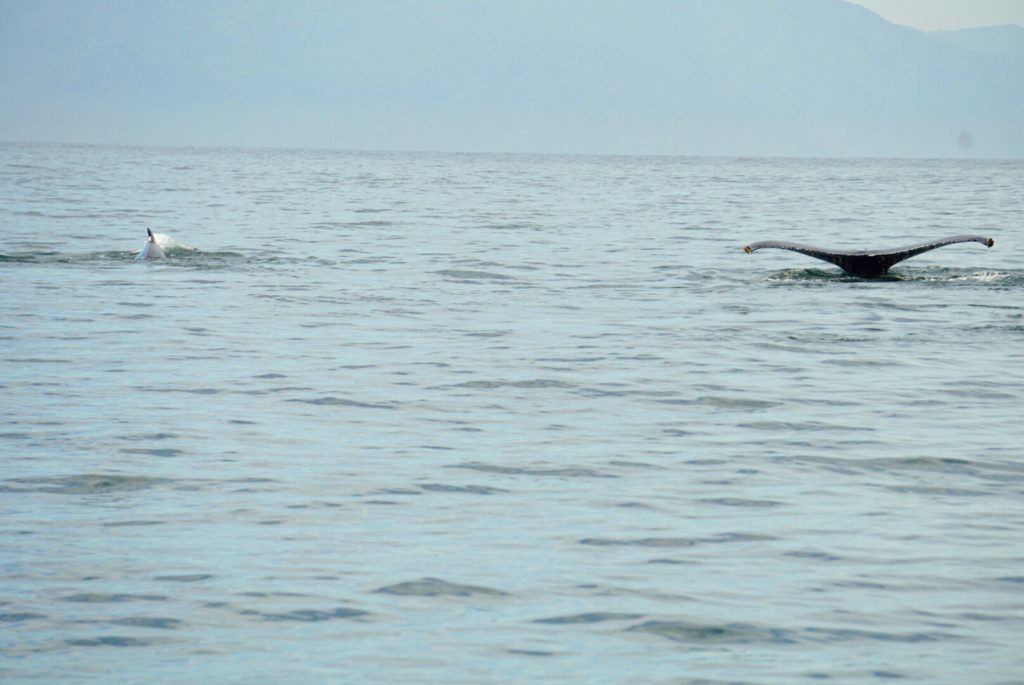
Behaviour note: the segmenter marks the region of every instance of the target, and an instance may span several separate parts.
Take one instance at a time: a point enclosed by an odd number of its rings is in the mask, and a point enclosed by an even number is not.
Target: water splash
[[[921,283],[945,285],[970,284],[993,285],[1016,287],[1024,285],[1024,272],[1014,271],[980,270],[970,270],[942,267],[931,268],[906,268],[891,272],[879,278],[867,280],[846,274],[840,271],[812,268],[790,269],[773,274],[765,278],[766,282],[772,284],[802,284],[806,285],[846,283]]]

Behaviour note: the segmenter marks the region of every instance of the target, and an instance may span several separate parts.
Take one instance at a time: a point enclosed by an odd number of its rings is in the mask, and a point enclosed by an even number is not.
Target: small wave
[[[153,456],[165,458],[181,456],[184,452],[182,450],[173,448],[158,448],[154,449],[136,448],[127,448],[119,450],[122,454],[134,454],[146,456]]]
[[[948,457],[913,456],[909,457],[895,457],[856,458],[836,457],[798,457],[798,461],[819,464],[826,468],[845,473],[851,473],[856,471],[877,472],[914,472],[944,474],[961,478],[967,477],[990,481],[1017,482],[1024,480],[1024,466],[1013,462],[972,460]]]
[[[534,623],[554,625],[564,625],[591,624],[609,621],[636,620],[643,618],[642,614],[608,612],[592,612],[588,613],[551,617],[533,620]]]
[[[33,612],[10,612],[6,613],[0,613],[0,623],[17,623],[48,618],[48,616],[44,614]]]
[[[325,397],[302,399],[293,399],[285,400],[288,402],[308,404],[318,406],[328,406],[345,407],[369,409],[395,409],[396,405],[363,402],[330,396]]]
[[[784,502],[776,500],[757,499],[753,499],[730,497],[723,497],[719,498],[706,498],[699,501],[722,506],[748,508],[770,508],[784,506]]]
[[[552,379],[535,379],[519,381],[487,380],[469,381],[442,387],[459,389],[495,390],[505,388],[530,389],[546,389],[550,388],[561,389],[574,389],[578,387],[573,384]]]
[[[607,547],[612,546],[631,546],[651,548],[687,548],[698,544],[697,540],[689,538],[667,537],[660,537],[656,538],[617,539],[605,538],[586,538],[579,540],[579,544],[593,546]]]
[[[417,486],[422,490],[428,492],[434,492],[458,494],[465,494],[488,495],[510,492],[508,490],[492,487],[475,485],[459,486],[437,483],[427,483]]]
[[[810,627],[795,630],[769,627],[737,622],[723,623],[701,623],[684,620],[652,620],[630,627],[626,631],[652,634],[675,642],[690,643],[729,643],[740,644],[765,642],[778,644],[807,643],[884,642],[911,643],[933,642],[950,639],[949,633],[927,632],[897,633],[857,629]]]
[[[178,574],[176,575],[167,575],[157,576],[153,579],[158,581],[173,582],[188,583],[199,582],[213,578],[215,577],[210,574]]]
[[[69,639],[65,641],[66,645],[77,647],[100,647],[104,646],[113,647],[127,647],[150,646],[161,643],[158,640],[138,638],[126,636],[103,636],[95,638]]]
[[[111,625],[168,630],[178,629],[184,626],[185,622],[179,619],[167,617],[129,617],[125,618],[110,620]]]
[[[169,522],[165,521],[142,519],[137,520],[130,520],[106,522],[102,524],[103,527],[110,528],[122,528],[143,527],[163,525]]]
[[[394,222],[386,220],[366,220],[362,221],[353,221],[340,223],[341,226],[353,228],[364,228],[387,227],[395,225]]]
[[[687,405],[704,406],[726,411],[755,411],[773,408],[781,405],[781,403],[772,401],[722,396],[702,396],[695,399],[661,399],[656,402],[672,405]]]
[[[78,495],[85,494],[102,494],[146,489],[173,482],[169,479],[138,476],[126,476],[107,474],[83,474],[64,477],[19,478],[6,481],[9,485],[3,489],[15,492],[31,492]]]
[[[442,596],[465,597],[478,596],[507,596],[507,592],[482,586],[453,583],[435,578],[425,578],[420,580],[404,582],[380,588],[374,591],[378,593],[407,596],[433,597]]]
[[[474,282],[482,280],[514,280],[512,276],[492,272],[472,270],[447,269],[434,272],[438,275],[454,280],[466,282]]]
[[[615,478],[616,476],[588,468],[578,467],[514,467],[488,464],[477,462],[470,462],[453,465],[450,467],[504,475],[515,475],[553,477],[584,478]]]
[[[348,607],[342,606],[324,610],[316,609],[298,609],[282,613],[242,612],[248,615],[254,615],[266,621],[294,621],[307,623],[356,618],[367,616],[368,612]]]
[[[716,536],[705,538],[659,537],[637,538],[586,538],[579,540],[579,544],[604,547],[619,546],[631,546],[649,548],[686,548],[701,544],[710,544],[754,542],[763,542],[775,540],[772,536],[744,533],[725,533]]]
[[[781,629],[763,627],[742,623],[700,623],[678,620],[659,621],[653,620],[627,628],[628,632],[638,632],[651,634],[668,639],[674,642],[689,643],[738,643],[742,644],[759,642],[782,643],[797,642],[791,632]]]
[[[62,599],[65,601],[80,603],[101,603],[99,604],[144,601],[166,601],[170,598],[164,595],[148,594],[112,593],[91,592],[87,593],[79,593],[66,596]]]
[[[764,431],[776,431],[789,433],[806,431],[811,432],[875,432],[877,428],[870,426],[855,426],[836,423],[813,421],[796,422],[788,421],[757,421],[738,424],[742,428]]]
[[[543,650],[537,650],[517,649],[511,648],[506,650],[508,654],[520,656],[533,657],[539,657],[544,658],[554,656],[555,652]]]

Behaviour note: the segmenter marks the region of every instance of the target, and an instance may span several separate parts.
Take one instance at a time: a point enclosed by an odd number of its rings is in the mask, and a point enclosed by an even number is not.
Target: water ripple
[[[404,582],[379,588],[375,592],[385,594],[404,596],[437,597],[443,596],[454,597],[464,597],[485,596],[496,597],[507,596],[505,592],[496,589],[475,585],[453,583],[435,578],[425,578],[420,580]]]

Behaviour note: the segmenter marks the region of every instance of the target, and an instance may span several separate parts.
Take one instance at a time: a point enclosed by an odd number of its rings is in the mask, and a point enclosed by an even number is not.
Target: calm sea
[[[819,682],[1022,683],[1024,664],[1024,162],[465,155],[4,145],[0,149],[0,675],[5,682],[185,683],[784,683]],[[829,265],[787,251],[742,252],[748,241],[777,238],[838,247],[895,247],[960,232],[992,235],[996,245],[956,244],[906,261],[877,282],[848,278]],[[171,254],[164,262],[135,262],[150,226]]]

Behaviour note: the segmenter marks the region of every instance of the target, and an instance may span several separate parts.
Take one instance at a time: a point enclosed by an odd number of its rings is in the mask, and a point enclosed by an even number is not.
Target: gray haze
[[[890,23],[862,7],[839,0],[646,0],[642,3],[606,0],[439,0],[183,2],[89,2],[0,0],[0,139],[143,144],[316,147],[379,149],[741,155],[824,155],[1024,157],[1024,28],[1001,27],[997,46],[977,29],[932,34]]]

